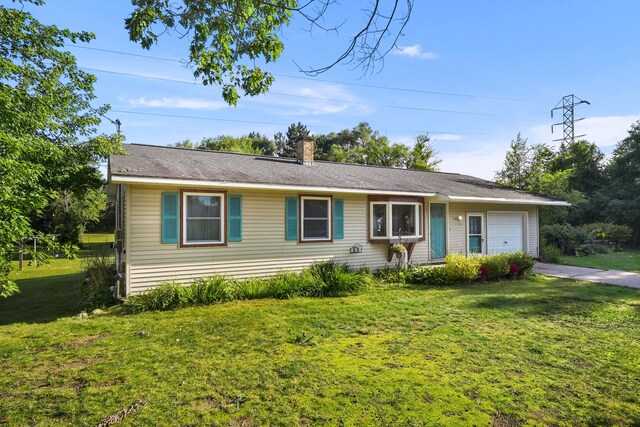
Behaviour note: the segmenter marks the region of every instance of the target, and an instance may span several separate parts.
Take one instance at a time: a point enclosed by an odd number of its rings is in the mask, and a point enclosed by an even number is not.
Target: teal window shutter
[[[162,192],[162,204],[161,208],[162,212],[161,229],[161,242],[164,244],[178,243],[179,235],[179,204],[178,193],[174,192]]]
[[[286,240],[298,240],[298,198],[292,197],[287,197],[285,200],[285,215],[286,219],[285,228],[285,235]]]
[[[334,239],[344,239],[344,200],[340,199],[334,199],[333,214],[333,229]]]
[[[239,195],[230,195],[228,198],[228,241],[233,242],[237,242],[242,240],[242,197]]]

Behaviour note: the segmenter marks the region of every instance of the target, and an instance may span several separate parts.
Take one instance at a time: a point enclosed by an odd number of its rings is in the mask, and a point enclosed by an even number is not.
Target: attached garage
[[[526,234],[527,214],[524,212],[487,212],[487,248],[488,254],[493,254],[520,251],[526,251]]]

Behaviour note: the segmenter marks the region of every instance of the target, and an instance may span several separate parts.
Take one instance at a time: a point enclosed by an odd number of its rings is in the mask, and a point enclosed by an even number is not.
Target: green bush
[[[509,274],[510,270],[510,264],[506,254],[496,254],[481,258],[480,275],[487,280],[497,280],[503,278]]]
[[[552,225],[545,225],[540,227],[540,235],[543,242],[543,246],[548,245],[552,245],[560,249],[562,254],[571,255],[575,255],[575,248],[592,240],[591,234],[583,229],[578,227],[574,227],[568,224],[554,224]]]
[[[590,243],[584,244],[575,248],[576,256],[587,256],[595,254],[602,254],[611,252],[610,248],[606,244],[598,243]]]
[[[345,265],[329,261],[317,263],[297,274],[292,272],[283,272],[267,278],[255,278],[244,280],[236,280],[218,276],[198,279],[191,285],[185,286],[174,283],[167,283],[147,292],[127,298],[123,306],[123,311],[127,313],[136,313],[146,311],[167,310],[191,306],[206,305],[235,300],[272,298],[283,299],[301,296],[316,297],[336,296],[358,291],[370,283],[370,274],[364,270],[353,272]]]
[[[304,271],[300,276],[304,282],[315,284],[310,287],[309,291],[312,292],[307,296],[316,296],[320,297],[333,296],[337,296],[356,291],[368,285],[370,278],[367,274],[351,272],[349,268],[346,264],[338,264],[331,260],[313,264],[308,270]]]
[[[382,282],[389,283],[405,283],[406,277],[406,271],[396,266],[386,266],[378,270],[375,274],[376,279]]]
[[[467,257],[460,254],[450,254],[445,257],[445,266],[443,267],[449,280],[455,283],[469,283],[477,279],[478,279],[479,271],[481,266],[482,258],[477,256],[473,256]]]
[[[623,225],[618,225],[611,223],[593,223],[582,225],[580,228],[591,235],[596,242],[607,243],[611,243],[617,250],[621,249],[623,245],[629,242],[632,236],[632,230],[630,227]]]
[[[521,276],[531,271],[535,263],[535,261],[533,257],[527,253],[522,251],[515,252],[506,254],[507,260],[510,266],[515,265],[518,267],[518,276]]]
[[[104,253],[93,255],[83,259],[84,279],[80,289],[81,293],[80,305],[86,310],[91,310],[97,308],[103,308],[115,304],[112,287],[115,286],[115,278],[114,273],[115,265],[115,261],[113,257]]]
[[[562,251],[554,245],[547,244],[542,246],[540,253],[540,260],[543,262],[556,264],[560,262],[560,258],[562,254]]]
[[[442,266],[434,266],[432,267],[424,267],[421,273],[421,282],[418,283],[434,286],[448,286],[453,284],[451,279],[446,269]]]

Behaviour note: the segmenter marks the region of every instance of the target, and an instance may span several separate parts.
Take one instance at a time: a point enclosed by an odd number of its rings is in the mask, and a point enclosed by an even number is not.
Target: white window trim
[[[424,208],[422,202],[385,201],[370,201],[369,212],[370,210],[369,221],[369,240],[385,240],[405,238],[410,239],[419,239],[424,237],[424,224],[422,216],[424,215]],[[394,205],[414,205],[415,217],[418,222],[415,227],[421,232],[414,235],[405,235],[401,236],[393,235],[393,228],[392,230],[393,221],[392,214]],[[387,236],[376,236],[373,234],[374,226],[374,213],[373,206],[376,205],[386,205],[386,226]],[[422,209],[422,215],[420,212]]]
[[[485,248],[485,240],[486,232],[485,217],[483,213],[466,212],[465,231],[466,241],[465,243],[467,256],[476,255],[483,255],[486,253]],[[473,216],[479,216],[481,219],[481,231],[480,235],[481,239],[481,246],[480,244],[481,252],[479,253],[470,253],[469,236],[470,238],[469,229],[469,218]]]
[[[333,215],[332,198],[328,196],[300,196],[300,234],[302,242],[315,242],[330,241],[332,240],[333,228],[332,219],[333,221]],[[328,206],[327,215],[327,237],[317,238],[319,237],[306,237],[304,232],[305,232],[304,222],[305,218],[304,207],[304,200],[321,200],[326,201]],[[314,218],[317,219],[324,219],[322,218]]]
[[[181,238],[183,246],[221,245],[226,243],[225,223],[226,205],[226,193],[198,192],[188,192],[184,191],[182,194],[182,198],[181,202],[182,206],[181,220],[182,234]],[[219,197],[221,201],[220,214],[220,240],[189,242],[187,240],[187,205],[186,201],[188,196],[198,196]]]

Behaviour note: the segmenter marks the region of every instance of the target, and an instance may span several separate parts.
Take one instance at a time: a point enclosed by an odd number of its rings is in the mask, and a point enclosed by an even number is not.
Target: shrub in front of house
[[[479,281],[492,281],[504,279],[521,277],[531,271],[535,261],[530,255],[522,251],[486,256],[476,256],[468,257],[458,254],[452,254],[446,257],[444,266],[414,266],[405,271],[403,277],[405,283],[436,286],[447,286],[459,284],[467,284]]]
[[[517,276],[520,277],[527,273],[531,271],[535,263],[534,257],[523,251],[518,251],[516,252],[506,254],[507,261],[510,266],[515,266],[514,265],[518,267]]]
[[[324,297],[333,296],[337,296],[357,291],[370,284],[370,275],[364,272],[354,272],[345,264],[339,264],[332,261],[326,261],[313,264],[310,268],[301,273],[301,279],[305,282],[311,284],[308,296]]]
[[[411,271],[417,267],[411,266],[407,269],[403,269],[396,266],[386,266],[379,269],[374,274],[375,278],[381,282],[388,283],[410,283],[412,282],[406,279],[412,275]]]
[[[489,280],[497,280],[506,276],[510,273],[510,269],[511,265],[506,254],[498,254],[481,258],[480,275],[482,279]]]
[[[125,301],[121,309],[126,313],[137,313],[147,311],[167,310],[192,306],[206,305],[236,300],[262,299],[266,298],[285,299],[303,296],[310,297],[325,297],[338,296],[356,292],[370,284],[371,275],[366,271],[351,271],[348,266],[330,261],[317,263],[299,273],[283,272],[270,277],[241,280],[232,279],[221,276],[215,276],[199,279],[189,286],[172,283],[167,283],[142,294],[130,296]]]
[[[481,268],[481,263],[482,257],[478,256],[467,256],[460,254],[450,254],[445,257],[445,264],[444,268],[449,279],[454,283],[470,283],[478,279],[479,272]]]
[[[448,286],[456,283],[452,281],[452,280],[444,266],[434,266],[430,267],[418,267],[414,268],[414,271],[408,279],[408,283],[419,284],[423,284],[433,286]]]

